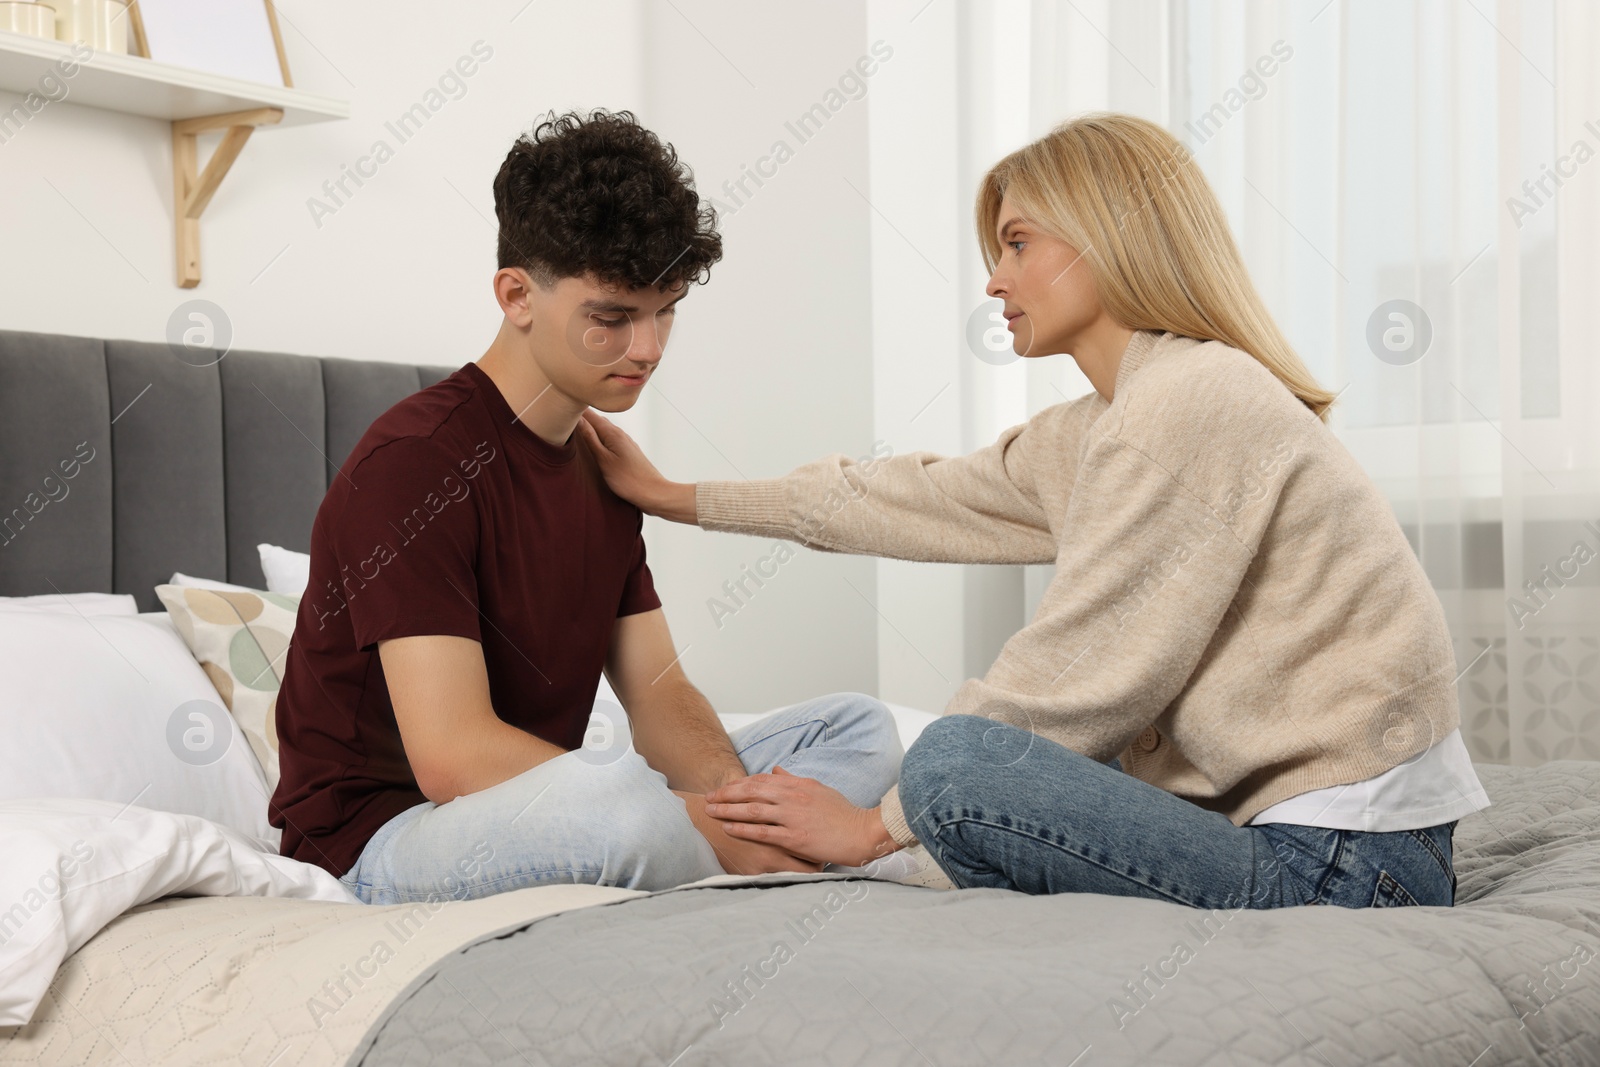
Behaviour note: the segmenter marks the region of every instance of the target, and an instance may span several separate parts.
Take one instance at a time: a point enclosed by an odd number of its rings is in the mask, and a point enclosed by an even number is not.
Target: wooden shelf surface
[[[283,127],[349,118],[350,106],[348,101],[301,90],[230,78],[205,71],[155,62],[142,57],[97,51],[79,63],[78,72],[65,81],[68,93],[62,102],[164,120],[179,120],[265,108],[280,109],[284,117],[276,125]],[[64,42],[0,31],[0,89],[22,94],[37,90],[41,78],[62,60],[73,60],[72,46]]]

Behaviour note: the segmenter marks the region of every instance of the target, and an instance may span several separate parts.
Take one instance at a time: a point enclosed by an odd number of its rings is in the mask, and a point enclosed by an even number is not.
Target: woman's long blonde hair
[[[1129,329],[1165,331],[1195,339],[1219,341],[1255,357],[1325,423],[1335,396],[1317,383],[1275,324],[1250,279],[1218,201],[1200,169],[1183,145],[1159,125],[1132,115],[1097,111],[1064,122],[1044,137],[1008,155],[989,170],[979,186],[975,219],[986,265],[992,272],[1003,251],[995,230],[1003,196],[1037,227],[1077,248],[1088,264],[1103,306],[1112,319]]]

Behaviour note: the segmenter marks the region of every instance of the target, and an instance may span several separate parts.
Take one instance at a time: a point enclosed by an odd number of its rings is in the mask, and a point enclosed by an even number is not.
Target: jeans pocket
[[[1380,870],[1370,907],[1385,907],[1418,906],[1418,901],[1395,879],[1385,870]]]

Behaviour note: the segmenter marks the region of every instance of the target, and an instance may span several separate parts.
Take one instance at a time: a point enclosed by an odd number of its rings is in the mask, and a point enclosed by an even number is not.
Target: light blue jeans
[[[584,883],[653,891],[725,873],[711,847],[690,821],[683,801],[628,743],[624,720],[623,735],[608,746],[581,748],[554,758],[496,786],[438,805],[426,801],[402,812],[379,828],[341,881],[366,903],[385,904],[476,898],[541,884]],[[897,779],[903,752],[892,716],[877,699],[858,693],[836,693],[777,711],[731,734],[735,749],[749,774],[769,772],[776,766],[831,786],[860,807],[874,807]]]

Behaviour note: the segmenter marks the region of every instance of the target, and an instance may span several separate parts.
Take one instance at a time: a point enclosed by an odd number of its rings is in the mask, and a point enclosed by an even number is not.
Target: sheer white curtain
[[[1333,426],[1392,503],[1446,609],[1457,649],[1464,738],[1478,760],[1529,763],[1558,758],[1600,758],[1600,524],[1600,427],[1592,417],[1594,332],[1596,177],[1582,168],[1600,146],[1590,67],[1599,40],[1592,5],[1548,0],[1445,2],[1321,0],[1282,5],[1174,4],[1174,50],[1187,58],[1174,80],[1174,123],[1223,197],[1255,278],[1293,343],[1323,381],[1342,391]],[[1271,76],[1240,79],[1263,55],[1284,55]]]
[[[1446,608],[1458,655],[1463,736],[1477,761],[1528,763],[1560,758],[1600,759],[1600,371],[1594,370],[1600,340],[1600,131],[1600,12],[1587,0],[1338,0],[1245,4],[1232,0],[1046,0],[960,4],[941,16],[939,0],[919,18],[951,20],[960,74],[953,150],[959,234],[955,284],[964,313],[981,303],[984,277],[968,219],[974,182],[987,164],[1076,112],[1105,107],[1160,121],[1188,146],[1222,200],[1257,285],[1293,344],[1324,385],[1341,391],[1332,426],[1387,496]],[[995,364],[966,357],[953,396],[968,449],[1041,408],[1089,389],[1068,360]],[[970,626],[1020,625],[1035,604],[1049,571],[1030,567],[1013,619],[1002,611]],[[968,634],[968,649],[994,647],[994,635]]]

